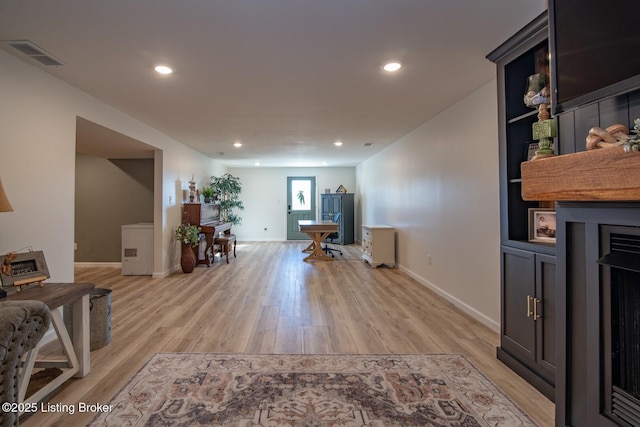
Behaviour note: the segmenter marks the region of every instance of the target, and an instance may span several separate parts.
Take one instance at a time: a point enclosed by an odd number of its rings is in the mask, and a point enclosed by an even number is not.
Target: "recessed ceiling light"
[[[399,62],[392,62],[385,64],[383,67],[384,70],[388,72],[394,72],[399,70],[402,66]]]
[[[161,74],[166,75],[171,74],[173,71],[170,67],[162,65],[159,65],[155,67],[155,71]]]
[[[256,166],[260,166],[260,162],[257,161],[253,164]]]
[[[334,144],[335,146],[339,147],[343,145],[344,144],[340,141],[335,141]]]
[[[240,142],[235,142],[233,145],[238,148],[242,146],[242,143]]]

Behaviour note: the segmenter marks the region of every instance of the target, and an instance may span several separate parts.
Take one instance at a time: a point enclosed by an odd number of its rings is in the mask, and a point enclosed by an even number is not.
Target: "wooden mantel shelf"
[[[529,161],[521,163],[522,191],[522,199],[532,201],[640,201],[640,152],[625,153],[622,147],[605,148]]]

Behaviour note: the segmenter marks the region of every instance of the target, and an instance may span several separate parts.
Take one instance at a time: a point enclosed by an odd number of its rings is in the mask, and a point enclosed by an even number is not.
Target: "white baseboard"
[[[271,238],[257,237],[246,238],[244,237],[242,238],[237,240],[237,244],[239,245],[243,243],[254,242],[267,242],[274,241],[278,242],[287,241],[287,239],[285,238],[275,237]]]
[[[172,274],[176,272],[181,271],[181,265],[179,264],[175,264],[168,272],[158,273],[154,273],[152,277],[155,278],[165,278]]]
[[[153,273],[151,277],[155,279],[160,279],[168,277],[172,272],[178,270],[174,268],[172,271],[168,272],[157,273]],[[179,266],[178,269],[180,268]]]
[[[433,284],[405,267],[398,265],[398,268],[443,298],[465,313],[469,315],[495,332],[500,333],[500,324],[452,295]]]
[[[102,267],[117,268],[121,268],[123,263],[119,262],[75,262],[73,267]]]
[[[110,268],[115,268],[122,269],[122,262],[75,262],[73,267],[87,267]],[[180,269],[180,265],[176,265],[170,272],[155,273],[157,272],[152,273],[151,278],[165,278],[171,274],[171,273]]]

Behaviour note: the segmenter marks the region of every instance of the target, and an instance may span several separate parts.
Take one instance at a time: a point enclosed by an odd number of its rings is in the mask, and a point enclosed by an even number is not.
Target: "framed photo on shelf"
[[[530,242],[550,243],[555,245],[556,239],[556,214],[554,209],[540,208],[528,208],[529,217],[528,226],[529,231],[528,236]]]
[[[530,161],[535,155],[535,151],[537,151],[539,146],[539,145],[538,141],[529,141],[525,144],[524,161]]]
[[[24,284],[44,280],[50,277],[49,272],[44,255],[43,251],[30,251],[23,253],[11,253],[0,256],[0,278],[2,282],[2,286],[8,286]]]

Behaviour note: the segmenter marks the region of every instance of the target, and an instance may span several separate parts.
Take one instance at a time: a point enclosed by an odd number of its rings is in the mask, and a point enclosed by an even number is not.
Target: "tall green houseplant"
[[[219,199],[221,214],[221,220],[224,222],[230,222],[235,225],[240,224],[243,219],[234,213],[234,209],[240,210],[244,210],[243,202],[238,199],[242,189],[242,185],[239,178],[227,173],[219,177],[212,176],[211,181],[211,186]]]

